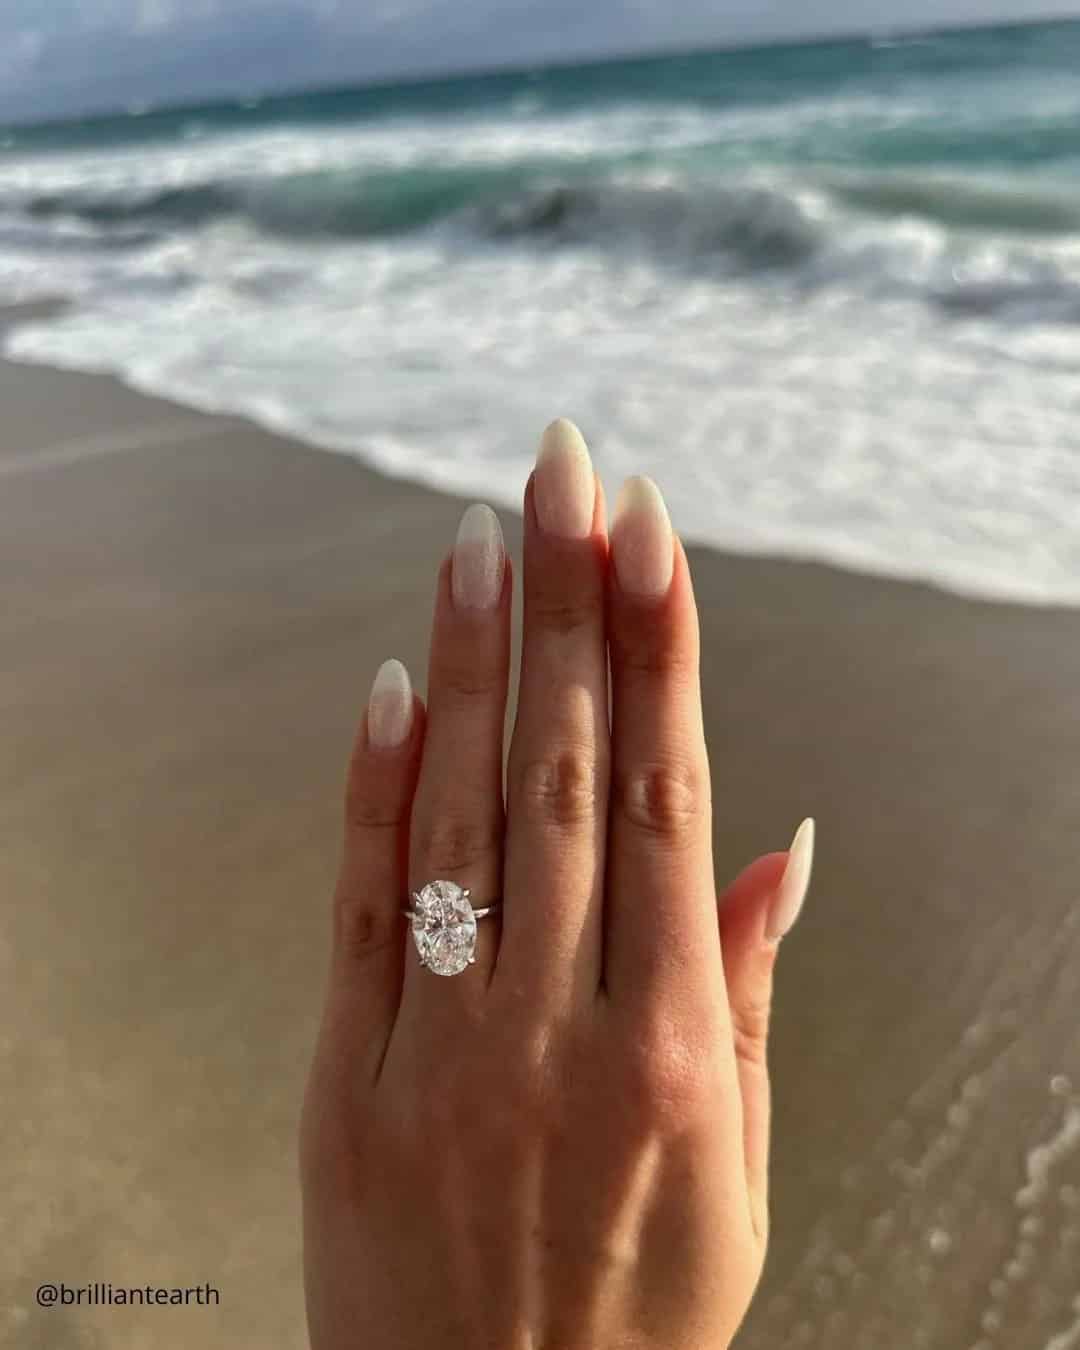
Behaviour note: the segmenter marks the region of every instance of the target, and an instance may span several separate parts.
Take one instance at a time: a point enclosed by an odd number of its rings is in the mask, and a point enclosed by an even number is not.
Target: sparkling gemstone
[[[477,932],[477,925],[471,904],[463,889],[454,883],[440,880],[428,884],[413,897],[412,934],[422,962],[436,974],[451,976],[462,972],[474,957]]]

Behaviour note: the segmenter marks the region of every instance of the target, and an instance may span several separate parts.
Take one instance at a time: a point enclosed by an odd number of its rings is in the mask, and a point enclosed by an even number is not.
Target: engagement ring
[[[470,901],[470,891],[450,881],[434,880],[412,893],[413,907],[401,911],[410,918],[412,934],[422,965],[434,973],[445,976],[457,975],[474,962],[478,920],[496,911],[500,907],[497,901],[484,908],[474,909]]]

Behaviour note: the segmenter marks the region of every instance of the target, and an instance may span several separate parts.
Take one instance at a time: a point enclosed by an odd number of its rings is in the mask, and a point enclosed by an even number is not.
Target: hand
[[[438,577],[426,714],[399,662],[380,669],[351,763],[327,999],[301,1121],[306,1297],[313,1350],[719,1350],[729,1344],[750,1304],[766,1254],[769,1090],[764,1050],[777,941],[795,920],[809,881],[813,826],[807,822],[791,851],[757,859],[718,902],[712,874],[710,777],[700,701],[698,624],[687,561],[655,485],[643,478],[624,485],[608,543],[603,492],[577,429],[560,421],[548,428],[524,500],[524,627],[520,691],[503,807],[502,740],[509,667],[511,580],[497,519],[487,507],[471,506]],[[449,979],[421,967],[401,910],[410,892],[439,877],[470,888],[475,907],[503,897],[502,911],[479,921],[475,964]]]

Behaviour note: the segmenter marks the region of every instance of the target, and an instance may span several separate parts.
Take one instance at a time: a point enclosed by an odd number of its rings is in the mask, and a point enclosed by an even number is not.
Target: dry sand
[[[466,503],[375,474],[355,461],[310,450],[232,419],[207,417],[129,392],[107,379],[0,364],[0,1249],[0,1346],[32,1350],[303,1346],[294,1130],[322,986],[343,761],[375,667],[389,654],[406,660],[422,693],[434,572]],[[962,1350],[980,1340],[1018,1350],[1079,1345],[1080,1191],[1080,914],[1076,844],[1080,804],[1080,613],[983,604],[811,565],[690,550],[702,611],[706,715],[715,782],[717,871],[721,882],[759,852],[783,847],[804,814],[819,819],[819,866],[804,918],[782,953],[775,1019],[774,1237],[767,1278],[739,1346]],[[218,1286],[216,1309],[37,1309],[33,1291],[41,1281]],[[520,519],[503,512],[508,545],[520,557]]]

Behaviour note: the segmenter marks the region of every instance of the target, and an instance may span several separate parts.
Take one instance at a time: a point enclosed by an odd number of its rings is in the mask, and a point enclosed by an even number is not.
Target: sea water
[[[18,358],[118,374],[134,385],[208,409],[239,412],[395,474],[506,505],[517,505],[542,425],[562,413],[582,424],[612,494],[622,476],[647,471],[661,482],[683,535],[729,549],[813,558],[1026,603],[1080,603],[1080,25],[1056,24],[927,36],[696,54],[149,111],[61,125],[0,128],[0,300],[62,294],[74,302],[60,317],[14,330],[7,352]]]

